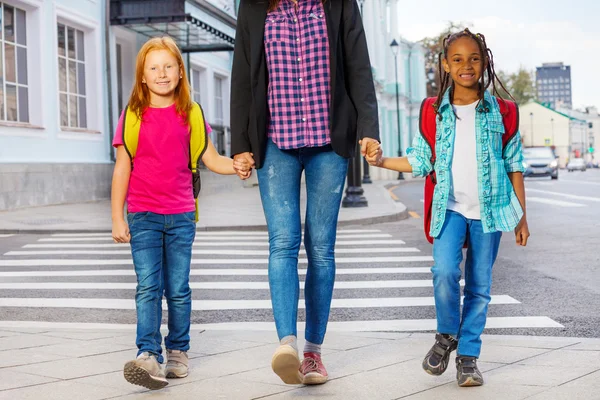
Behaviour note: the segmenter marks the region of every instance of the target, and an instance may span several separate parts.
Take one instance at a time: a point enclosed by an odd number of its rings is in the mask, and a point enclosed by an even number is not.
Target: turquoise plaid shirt
[[[521,139],[520,132],[516,133],[503,150],[502,141],[504,126],[497,99],[486,91],[483,102],[478,106],[476,117],[476,153],[478,168],[478,191],[481,208],[481,219],[484,232],[513,231],[524,214],[508,176],[509,172],[524,172]],[[443,226],[451,187],[451,173],[454,145],[456,119],[450,103],[448,89],[443,98],[439,109],[443,117],[442,121],[437,120],[436,135],[436,154],[435,169],[437,180],[433,198],[430,234],[434,238],[438,236]],[[412,146],[407,151],[407,156],[415,177],[427,176],[434,167],[431,163],[431,150],[425,139],[420,135],[415,135]]]

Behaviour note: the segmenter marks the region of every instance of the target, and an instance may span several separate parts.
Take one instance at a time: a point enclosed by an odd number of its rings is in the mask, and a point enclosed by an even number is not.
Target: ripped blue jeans
[[[348,164],[348,160],[336,154],[330,146],[289,150],[281,150],[269,139],[263,166],[257,171],[262,203],[268,227],[270,248],[269,255],[269,283],[274,317],[279,338],[297,334],[297,320],[299,295],[298,257],[302,236],[300,205],[301,175],[305,172],[307,200],[304,234],[304,243],[308,260],[305,290],[306,322],[305,339],[318,345],[323,342],[328,321],[335,277],[334,249],[339,211]]]

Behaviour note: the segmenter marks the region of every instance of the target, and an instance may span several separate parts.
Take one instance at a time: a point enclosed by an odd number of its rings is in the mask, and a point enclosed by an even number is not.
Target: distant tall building
[[[570,66],[566,66],[561,62],[556,63],[543,63],[541,67],[536,68],[537,95],[540,102],[549,104],[552,108],[556,108],[559,103],[569,108],[572,108],[572,97],[571,74]]]

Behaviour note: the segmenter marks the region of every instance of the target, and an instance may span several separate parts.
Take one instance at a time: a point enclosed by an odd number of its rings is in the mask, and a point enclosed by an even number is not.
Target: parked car
[[[523,149],[524,162],[523,163],[525,170],[524,177],[538,176],[549,176],[553,179],[558,179],[558,159],[550,147],[528,147]]]
[[[581,171],[586,171],[586,166],[585,161],[581,158],[573,158],[575,159],[571,159],[567,165],[567,168],[568,172],[572,172],[576,170]]]

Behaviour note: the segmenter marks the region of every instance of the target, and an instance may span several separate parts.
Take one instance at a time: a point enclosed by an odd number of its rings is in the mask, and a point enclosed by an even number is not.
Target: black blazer
[[[379,128],[377,102],[365,35],[359,10],[356,0],[325,0],[324,6],[330,47],[330,132],[332,148],[339,155],[347,158],[355,155],[357,138],[370,137],[379,141]],[[269,0],[241,0],[238,14],[231,83],[231,145],[232,155],[252,151],[257,168],[262,167],[266,146],[269,115],[267,92],[268,86],[268,72],[264,44],[264,30]]]

